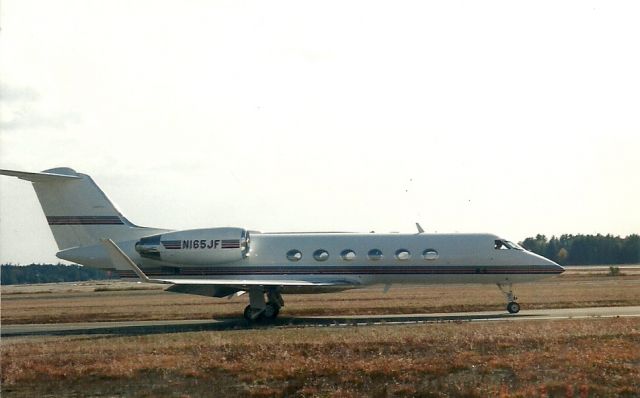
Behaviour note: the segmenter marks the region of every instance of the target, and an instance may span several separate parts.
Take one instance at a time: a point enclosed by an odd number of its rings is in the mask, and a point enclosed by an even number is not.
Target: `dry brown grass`
[[[492,396],[555,397],[640,396],[640,318],[617,319],[414,325],[308,329],[265,329],[101,338],[52,337],[36,340],[28,338],[4,339],[2,343],[2,365],[1,376],[3,396],[39,396],[47,394],[75,396],[249,396],[253,397],[312,396],[360,397],[369,396],[419,396],[430,397],[453,396],[483,397]]]
[[[292,329],[269,328],[131,336],[4,338],[1,343],[1,368],[2,396],[173,396],[177,397],[222,396],[273,397],[284,396],[318,396],[355,397],[418,396],[429,397],[452,396],[532,396],[575,397],[640,396],[640,319],[616,319],[413,325]],[[17,323],[160,319],[183,319],[239,316],[247,300],[246,296],[230,300],[175,294],[157,290],[127,290],[137,286],[119,283],[42,286],[30,288],[41,293],[14,288],[11,295],[2,287],[2,323]],[[504,309],[504,298],[495,286],[473,285],[395,287],[385,296],[380,287],[326,295],[287,295],[283,315],[374,314]],[[516,287],[523,308],[575,307],[617,305],[640,305],[640,275],[614,276],[565,274],[558,278]]]
[[[208,319],[240,316],[248,300],[246,295],[229,300],[170,293],[159,290],[126,290],[142,286],[118,282],[113,285],[101,285],[82,284],[75,286],[67,284],[51,286],[48,293],[30,293],[29,288],[3,287],[1,320],[3,324],[105,321],[116,320],[197,319]],[[385,295],[382,286],[323,295],[285,295],[286,305],[281,313],[285,316],[335,315],[450,312],[488,310],[504,310],[505,298],[494,285],[423,285],[419,286],[395,286]],[[577,275],[565,274],[559,277],[531,284],[516,285],[515,289],[523,309],[629,305],[640,305],[640,275],[609,277],[602,275]],[[40,286],[30,288],[42,291],[47,287]]]

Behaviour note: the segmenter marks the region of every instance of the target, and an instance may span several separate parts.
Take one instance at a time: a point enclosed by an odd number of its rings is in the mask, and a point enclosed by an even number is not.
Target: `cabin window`
[[[313,254],[314,259],[317,261],[325,261],[329,258],[329,254],[326,250],[322,249],[317,249]]]
[[[370,249],[368,253],[368,258],[371,260],[375,261],[380,260],[383,258],[383,254],[381,250],[379,249]]]
[[[408,260],[411,258],[411,254],[409,250],[405,249],[400,249],[395,252],[395,255],[398,260]]]
[[[347,261],[351,261],[355,259],[356,258],[356,254],[354,250],[350,249],[344,249],[340,254],[343,260]]]
[[[424,250],[422,255],[425,260],[435,260],[439,258],[439,256],[438,252],[434,249],[427,249],[425,250]]]
[[[287,259],[290,261],[296,262],[302,259],[302,254],[299,250],[295,249],[291,249],[293,250],[289,250],[286,254]]]

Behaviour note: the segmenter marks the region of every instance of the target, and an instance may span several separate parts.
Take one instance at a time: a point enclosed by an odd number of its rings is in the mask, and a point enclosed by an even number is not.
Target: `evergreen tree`
[[[615,264],[640,264],[640,235],[634,234],[624,238],[611,235],[576,235],[564,234],[557,238],[553,236],[547,241],[544,235],[538,235],[534,238],[527,238],[520,244],[528,250],[546,257],[563,265],[591,265],[600,264],[604,265]]]
[[[49,264],[32,264],[24,266],[20,266],[9,264],[0,266],[0,281],[2,285],[34,283],[68,282],[89,280],[112,279],[113,277],[111,274],[99,269],[79,265]]]

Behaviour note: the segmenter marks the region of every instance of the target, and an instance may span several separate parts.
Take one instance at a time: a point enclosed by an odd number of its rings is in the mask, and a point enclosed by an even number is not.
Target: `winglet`
[[[424,230],[418,222],[416,222],[416,226],[418,230],[419,235],[420,233],[424,233]]]
[[[114,242],[110,239],[101,239],[101,243],[106,249],[115,268],[121,270],[133,270],[138,277],[144,282],[149,283],[153,283],[140,269]]]

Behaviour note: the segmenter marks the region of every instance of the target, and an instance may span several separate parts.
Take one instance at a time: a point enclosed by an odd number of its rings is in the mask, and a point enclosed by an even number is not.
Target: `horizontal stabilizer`
[[[13,176],[25,180],[33,182],[61,181],[67,180],[80,179],[81,177],[74,175],[60,174],[56,173],[42,172],[29,172],[9,170],[0,169],[0,175]],[[70,169],[61,169],[64,170],[68,170],[74,172]]]

